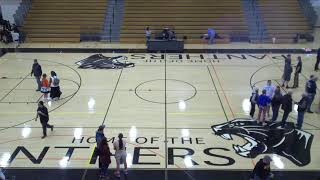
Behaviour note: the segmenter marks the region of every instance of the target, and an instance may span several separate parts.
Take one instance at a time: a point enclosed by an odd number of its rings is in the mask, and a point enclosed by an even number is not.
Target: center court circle
[[[135,94],[141,99],[152,103],[165,104],[165,103],[170,104],[178,103],[182,101],[187,101],[193,98],[197,93],[197,91],[195,87],[191,84],[187,82],[181,80],[169,79],[154,79],[156,80],[152,80],[144,82],[138,85],[135,89]]]

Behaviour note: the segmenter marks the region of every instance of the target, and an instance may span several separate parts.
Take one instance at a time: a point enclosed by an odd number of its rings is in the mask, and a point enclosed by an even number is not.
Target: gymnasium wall
[[[13,16],[16,12],[16,11],[20,5],[20,3],[23,1],[21,0],[0,0],[0,4],[1,10],[3,17],[3,19],[8,20],[9,20],[11,24],[15,23],[14,17]]]

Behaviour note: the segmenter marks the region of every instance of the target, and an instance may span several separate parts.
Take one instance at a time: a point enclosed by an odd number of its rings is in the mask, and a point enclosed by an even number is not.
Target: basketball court
[[[284,56],[288,53],[277,54],[273,53],[164,53],[101,53],[106,57],[122,56],[125,61],[135,63],[135,67],[112,69],[87,68],[82,70],[76,62],[98,53],[82,53],[12,52],[0,57],[0,166],[9,168],[80,169],[90,170],[99,167],[93,152],[95,145],[95,132],[100,124],[106,124],[105,133],[110,147],[120,131],[126,137],[129,168],[133,170],[203,170],[217,170],[250,171],[258,160],[266,154],[270,154],[273,159],[272,169],[276,171],[315,171],[320,169],[319,143],[320,131],[319,114],[306,114],[302,131],[295,129],[297,112],[296,108],[290,115],[286,129],[282,129],[275,124],[269,123],[264,127],[256,125],[249,117],[250,105],[249,99],[253,86],[262,88],[270,78],[276,87],[281,83]],[[44,73],[54,70],[60,78],[60,86],[63,93],[59,101],[49,101],[45,103],[50,112],[50,123],[55,127],[53,132],[48,130],[48,137],[41,140],[42,130],[40,122],[35,120],[37,104],[42,98],[42,94],[36,91],[36,81],[30,74],[33,59],[38,59]],[[301,56],[303,60],[303,71],[300,77],[300,87],[293,90],[295,102],[300,100],[306,80],[312,74],[316,53],[293,53],[292,58],[295,65],[297,56]],[[312,109],[316,110],[319,100],[317,95]],[[274,134],[276,140],[264,137],[268,133]],[[81,178],[87,178],[86,171],[80,172]],[[188,174],[188,178],[200,179],[195,175]],[[112,158],[111,168],[115,168],[115,162]],[[281,111],[278,122],[283,118]],[[246,133],[234,129],[243,129]],[[282,89],[283,94],[288,89]],[[173,179],[173,175],[167,179]]]

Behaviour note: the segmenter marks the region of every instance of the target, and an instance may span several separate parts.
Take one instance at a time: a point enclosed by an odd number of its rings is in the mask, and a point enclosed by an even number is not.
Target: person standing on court
[[[258,103],[259,111],[257,120],[259,124],[264,125],[265,121],[266,114],[267,110],[267,107],[271,100],[270,99],[266,94],[266,90],[264,90],[266,89],[262,90],[262,94],[260,95],[258,99]]]
[[[107,175],[107,171],[109,166],[111,162],[111,154],[110,149],[108,145],[107,139],[104,137],[101,141],[100,145],[99,146],[99,164],[101,164],[100,171],[100,178],[98,179],[108,179]]]
[[[94,151],[94,155],[97,156],[99,155],[100,151],[99,149],[102,139],[106,138],[104,134],[104,131],[105,125],[101,125],[97,128],[99,129],[97,130],[95,135],[96,143],[96,147]],[[102,166],[101,162],[100,164],[100,159],[99,162],[99,168],[103,167]]]
[[[50,90],[50,98],[53,100],[58,100],[60,97],[62,93],[61,94],[60,88],[60,84],[59,86],[60,81],[58,77],[57,76],[56,72],[52,71],[51,72],[51,76],[49,80]]]
[[[314,70],[317,71],[319,70],[320,56],[320,47],[317,52],[317,56],[316,59],[317,57]]]
[[[96,137],[97,148],[101,147],[100,146],[100,144],[103,138],[105,138],[104,131],[105,125],[101,125],[97,128],[99,129],[96,131],[95,139]]]
[[[271,160],[272,162],[272,158],[268,155],[266,155],[256,163],[254,168],[251,174],[250,179],[251,180],[269,180],[273,178],[275,176],[271,173],[270,164]]]
[[[292,88],[298,88],[299,86],[299,74],[301,73],[302,69],[302,65],[301,56],[298,56],[297,61],[298,59],[298,63],[297,63],[294,75],[294,82]]]
[[[306,89],[305,87],[307,94],[308,92],[308,98],[309,98],[307,110],[308,113],[314,113],[311,111],[311,107],[315,97],[317,89],[317,85],[316,83],[317,79],[318,78],[313,75],[310,75],[310,79],[308,80],[306,84]]]
[[[250,114],[251,118],[255,117],[254,116],[255,111],[255,107],[258,101],[259,93],[259,89],[255,87],[254,86],[252,94],[250,98],[251,107]]]
[[[284,87],[288,88],[288,84],[291,78],[292,69],[291,62],[291,56],[290,54],[285,58],[284,73],[283,71],[282,82],[282,87]]]
[[[307,110],[308,100],[308,95],[307,93],[303,93],[302,96],[301,100],[297,103],[298,107],[297,112],[298,110],[297,123],[297,129],[301,129],[302,127],[303,122],[304,118],[305,111]]]
[[[270,97],[268,98],[271,99],[272,99],[273,96],[275,91],[275,86],[273,86],[271,80],[268,80],[266,85],[265,85],[263,89],[266,90],[266,96]],[[267,114],[267,117],[270,117],[270,102],[267,106],[267,112],[266,110]]]
[[[290,113],[291,112],[292,112],[293,101],[292,98],[292,92],[293,91],[289,90],[286,95],[285,94],[282,98],[281,109],[284,111],[281,124],[281,127],[284,128],[288,117]]]
[[[118,136],[118,140],[113,143],[114,148],[115,152],[116,166],[115,176],[118,177],[120,177],[120,164],[124,163],[124,167],[125,167],[124,173],[127,175],[128,173],[127,168],[126,155],[127,157],[126,148],[126,142],[127,141],[123,140],[123,135],[121,132]]]
[[[40,91],[41,89],[41,83],[40,79],[42,75],[42,70],[41,66],[38,62],[37,59],[34,59],[34,62],[32,67],[31,76],[34,75],[35,78],[38,86],[37,87],[36,91]]]
[[[278,117],[279,110],[281,105],[282,97],[280,86],[277,86],[277,87],[273,96],[271,100],[272,112],[273,112],[271,121],[276,121]]]
[[[48,123],[49,119],[49,115],[48,110],[44,105],[44,102],[43,101],[39,101],[38,104],[37,115],[35,119],[36,122],[37,120],[37,118],[40,117],[40,122],[42,126],[43,132],[42,140],[43,139],[47,136],[47,128],[51,128],[51,131],[53,131],[54,126],[49,124]]]

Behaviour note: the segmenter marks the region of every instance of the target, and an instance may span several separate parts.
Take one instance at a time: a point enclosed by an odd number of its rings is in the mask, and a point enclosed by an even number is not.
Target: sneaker
[[[314,113],[315,112],[309,111],[306,112],[310,113]]]
[[[54,127],[54,126],[52,124],[51,129],[52,132]]]
[[[35,91],[40,91],[40,89],[36,89]]]
[[[43,139],[47,136],[45,135],[40,138]]]

